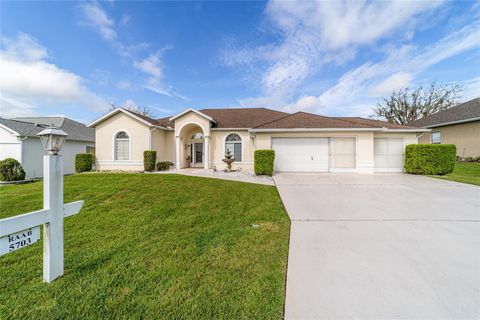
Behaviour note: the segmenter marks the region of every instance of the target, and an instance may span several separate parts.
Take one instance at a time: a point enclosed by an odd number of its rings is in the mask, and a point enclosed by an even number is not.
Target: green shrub
[[[7,158],[2,161],[0,161],[0,180],[3,181],[17,181],[24,180],[25,178],[25,172],[23,168],[19,162],[15,159],[11,158]]]
[[[80,153],[75,155],[75,170],[78,174],[79,173],[87,171],[91,171],[93,166],[94,160],[94,155],[90,153]]]
[[[256,175],[266,175],[271,176],[273,175],[274,167],[275,151],[273,150],[256,150],[254,153],[254,171]]]
[[[155,170],[156,158],[156,151],[152,150],[148,150],[144,151],[144,170],[150,172]]]
[[[455,145],[449,144],[413,144],[406,147],[404,167],[407,173],[416,174],[442,175],[451,173],[454,170],[456,158],[456,149]]]
[[[173,166],[173,163],[169,161],[162,161],[157,163],[157,170],[160,171],[164,171],[169,170],[169,168]]]

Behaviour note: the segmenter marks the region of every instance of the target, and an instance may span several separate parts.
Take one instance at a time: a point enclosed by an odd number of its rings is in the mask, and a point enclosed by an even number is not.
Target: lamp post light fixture
[[[57,155],[61,148],[68,134],[61,130],[54,127],[50,127],[43,130],[36,135],[39,136],[43,146],[45,150],[49,152],[49,154],[53,155]]]

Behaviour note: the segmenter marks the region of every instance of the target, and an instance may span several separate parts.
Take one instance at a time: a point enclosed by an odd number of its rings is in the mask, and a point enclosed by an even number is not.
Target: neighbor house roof
[[[0,118],[0,124],[3,126],[8,128],[20,136],[37,136],[35,135],[45,129],[43,127],[52,125],[59,128],[68,134],[67,140],[94,142],[95,140],[95,132],[93,128],[88,128],[84,124],[65,117],[24,117],[9,119]]]
[[[439,112],[421,119],[415,121],[410,124],[417,127],[429,128],[453,124],[475,121],[480,121],[480,98],[477,98]]]

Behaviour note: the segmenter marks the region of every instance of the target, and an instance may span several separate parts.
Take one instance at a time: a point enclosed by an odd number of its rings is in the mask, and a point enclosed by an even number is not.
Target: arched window
[[[127,133],[123,131],[119,131],[115,136],[114,158],[116,160],[130,160],[130,142],[129,137]]]
[[[203,133],[199,132],[197,132],[193,134],[191,138],[192,140],[196,140],[203,139],[204,137]]]
[[[237,161],[241,162],[242,160],[242,142],[241,138],[238,134],[232,133],[227,136],[225,140],[225,151],[230,150],[233,154],[235,161]]]

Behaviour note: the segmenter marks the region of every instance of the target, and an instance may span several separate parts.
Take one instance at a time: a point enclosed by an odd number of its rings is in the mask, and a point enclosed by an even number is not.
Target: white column
[[[175,138],[177,139],[175,141],[176,145],[176,169],[181,169],[181,141],[180,136],[176,136]]]
[[[209,155],[209,136],[205,136],[204,139],[204,169],[209,169],[209,160],[210,162]]]
[[[44,155],[44,209],[49,209],[50,218],[50,222],[44,225],[43,252],[43,277],[45,282],[50,282],[63,275],[64,271],[64,242],[63,233],[64,229],[63,204],[63,158],[59,155]]]

